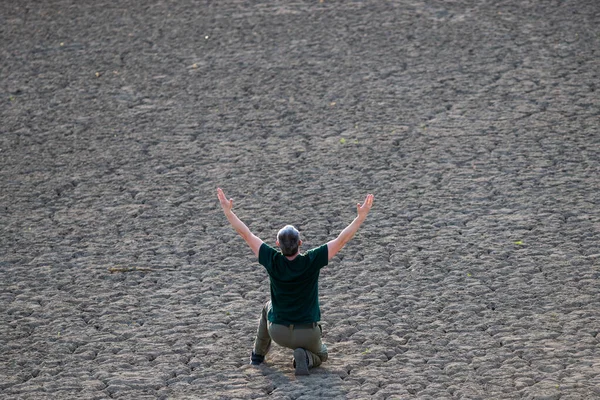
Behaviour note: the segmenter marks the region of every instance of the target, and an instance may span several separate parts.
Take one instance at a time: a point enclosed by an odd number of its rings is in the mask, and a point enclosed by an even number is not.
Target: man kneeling
[[[354,235],[365,219],[373,204],[373,195],[367,195],[363,204],[357,204],[357,217],[332,241],[301,254],[299,250],[302,244],[299,233],[293,226],[287,225],[278,232],[276,243],[280,251],[268,245],[252,233],[248,228],[232,211],[233,199],[227,199],[222,190],[217,188],[218,198],[228,220],[241,237],[246,241],[258,259],[259,263],[264,266],[270,278],[271,300],[264,305],[260,318],[257,335],[251,357],[251,364],[258,365],[262,363],[271,346],[271,341],[294,350],[294,365],[296,375],[309,375],[309,369],[318,366],[328,358],[327,349],[321,339],[322,329],[318,323],[321,318],[318,295],[318,282],[320,270],[335,256]]]

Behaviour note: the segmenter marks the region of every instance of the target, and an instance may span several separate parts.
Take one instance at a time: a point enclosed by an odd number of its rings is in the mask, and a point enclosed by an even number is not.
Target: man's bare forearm
[[[247,226],[237,217],[233,211],[230,211],[226,213],[225,214],[228,220],[232,226],[240,236],[246,240],[250,237],[251,233],[251,232]]]
[[[359,228],[366,218],[366,215],[362,216],[358,216],[354,219],[352,223],[347,226],[338,236],[338,238],[344,246],[348,241],[350,241]]]
[[[233,199],[228,199],[221,188],[217,188],[217,195],[226,217],[232,226],[236,231],[246,242],[258,258],[259,250],[263,243],[261,239],[254,235],[249,229],[232,211],[233,203]]]

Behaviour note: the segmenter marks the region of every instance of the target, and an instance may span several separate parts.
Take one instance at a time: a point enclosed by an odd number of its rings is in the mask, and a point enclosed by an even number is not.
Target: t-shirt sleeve
[[[263,243],[259,249],[259,255],[258,260],[260,264],[264,266],[269,273],[272,271],[272,267],[274,255],[277,251],[275,249],[263,242]]]
[[[320,246],[309,251],[309,255],[312,265],[317,268],[320,269],[327,265],[328,265],[328,249],[327,244],[323,244],[325,245]]]

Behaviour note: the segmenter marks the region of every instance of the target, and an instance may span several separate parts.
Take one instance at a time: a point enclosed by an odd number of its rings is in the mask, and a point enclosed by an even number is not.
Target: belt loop
[[[290,324],[289,326],[290,330],[293,330],[294,328],[294,324]]]

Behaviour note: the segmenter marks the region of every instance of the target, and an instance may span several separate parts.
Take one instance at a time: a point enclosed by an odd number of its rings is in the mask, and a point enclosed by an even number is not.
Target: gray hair
[[[295,255],[298,251],[299,244],[300,238],[298,230],[293,226],[291,225],[287,225],[279,231],[277,235],[277,239],[279,242],[279,246],[284,256],[291,256]]]

